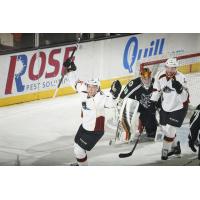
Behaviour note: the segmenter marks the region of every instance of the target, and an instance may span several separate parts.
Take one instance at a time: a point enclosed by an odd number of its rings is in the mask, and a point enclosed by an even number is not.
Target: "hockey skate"
[[[162,160],[167,160],[168,158],[168,150],[166,149],[162,149],[161,161]]]
[[[69,166],[79,166],[78,162],[73,162],[75,163],[70,163]]]
[[[189,140],[188,142],[189,146],[193,152],[197,152],[197,149],[195,147],[199,148],[198,147],[200,146],[199,140],[197,139],[194,141],[192,140],[190,136],[189,137],[188,136]]]
[[[189,145],[189,146],[193,152],[196,152],[197,151],[194,145],[195,145],[194,142],[193,143],[190,139],[188,143]]]
[[[168,157],[169,156],[173,155],[180,156],[181,152],[180,141],[179,142],[178,140],[177,145],[178,146],[172,147],[171,151],[168,153]]]

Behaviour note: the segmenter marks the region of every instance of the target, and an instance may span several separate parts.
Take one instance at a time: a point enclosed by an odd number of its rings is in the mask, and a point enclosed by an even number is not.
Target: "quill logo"
[[[129,39],[125,47],[123,58],[123,67],[131,73],[133,72],[133,67],[136,62],[142,58],[145,58],[157,55],[161,55],[163,52],[164,45],[165,41],[165,38],[159,39],[154,40],[150,42],[150,46],[143,49],[139,49],[139,43],[137,37],[134,36]]]

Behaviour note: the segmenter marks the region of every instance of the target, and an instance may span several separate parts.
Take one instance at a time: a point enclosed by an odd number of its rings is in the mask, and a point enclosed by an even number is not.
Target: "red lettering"
[[[51,72],[46,72],[45,77],[45,78],[49,78],[56,77],[58,74],[60,70],[60,66],[62,66],[62,74],[64,70],[63,66],[63,62],[68,58],[69,58],[71,54],[74,50],[77,47],[73,46],[71,47],[66,47],[63,59],[61,62],[62,62],[62,64],[60,63],[60,59],[55,59],[54,57],[59,54],[61,53],[61,48],[55,49],[52,50],[49,55],[48,62],[48,63],[52,68]],[[40,64],[42,65],[38,66],[38,62],[36,62],[37,56],[36,52],[31,58],[30,63],[28,69],[28,73],[29,79],[33,81],[37,80],[42,77],[42,76],[44,73],[46,65],[46,56],[45,52],[39,52],[39,57],[41,60]],[[6,83],[5,94],[11,94],[12,92],[13,82],[15,77],[15,73],[17,58],[17,56],[11,56],[9,68],[7,81]],[[73,57],[72,59],[74,62],[75,57]],[[35,66],[36,68],[34,72],[34,70]]]
[[[39,56],[41,59],[41,65],[39,71],[39,73],[38,74],[34,74],[33,72],[36,59],[36,52],[31,59],[29,69],[29,76],[30,80],[38,80],[43,74],[45,69],[46,61],[46,56],[44,52],[40,52]]]
[[[7,81],[6,85],[5,94],[11,94],[12,90],[13,81],[14,79],[14,75],[16,64],[17,56],[11,56],[10,64],[9,69]]]
[[[48,72],[46,73],[45,78],[49,78],[56,77],[58,75],[60,67],[60,62],[57,60],[53,58],[55,54],[59,54],[61,51],[61,49],[55,49],[51,51],[49,55],[49,65],[55,68],[53,72],[48,73]]]

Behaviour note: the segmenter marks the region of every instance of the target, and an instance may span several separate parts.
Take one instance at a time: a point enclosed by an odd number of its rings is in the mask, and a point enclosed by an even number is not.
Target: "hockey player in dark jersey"
[[[198,140],[198,135],[200,136],[199,134],[200,130],[200,103],[196,108],[191,118],[190,119],[190,133],[188,137],[189,139],[189,146],[193,152],[196,152],[197,151],[195,147],[195,145],[199,143]],[[200,160],[200,155],[199,158]]]
[[[119,102],[122,101],[128,95],[132,92],[132,94],[128,97],[130,98],[139,101],[139,106],[138,111],[140,115],[139,114],[139,119],[138,132],[141,133],[145,127],[147,137],[154,138],[156,134],[157,128],[156,112],[155,105],[150,100],[153,89],[154,78],[151,77],[151,72],[148,68],[144,68],[140,70],[140,77],[130,81],[126,86],[122,92],[120,96]]]

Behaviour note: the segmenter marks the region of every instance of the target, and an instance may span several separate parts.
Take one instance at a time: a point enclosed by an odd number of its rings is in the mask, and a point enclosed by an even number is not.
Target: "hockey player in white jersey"
[[[189,95],[187,87],[186,77],[181,73],[177,71],[177,67],[179,66],[178,62],[176,58],[169,58],[165,64],[165,69],[162,71],[157,73],[155,77],[155,83],[154,81],[153,91],[151,100],[156,103],[161,96],[161,98],[160,124],[163,126],[164,136],[161,159],[166,161],[170,155],[177,154],[177,155],[181,154],[180,142],[176,139],[176,129],[181,126],[185,117],[187,113],[188,106],[189,100]]]
[[[97,79],[91,79],[85,82],[78,80],[74,75],[76,68],[74,62],[71,62],[70,65],[66,65],[65,72],[71,84],[75,89],[81,96],[82,106],[81,111],[82,123],[79,128],[76,134],[74,141],[74,153],[77,160],[77,165],[88,165],[87,160],[87,154],[86,152],[91,150],[96,144],[100,140],[104,133],[105,113],[105,108],[108,107],[110,108],[115,106],[115,100],[118,96],[121,90],[121,84],[118,80],[114,81],[111,87],[109,95],[107,95],[102,92],[100,88],[100,81]]]

